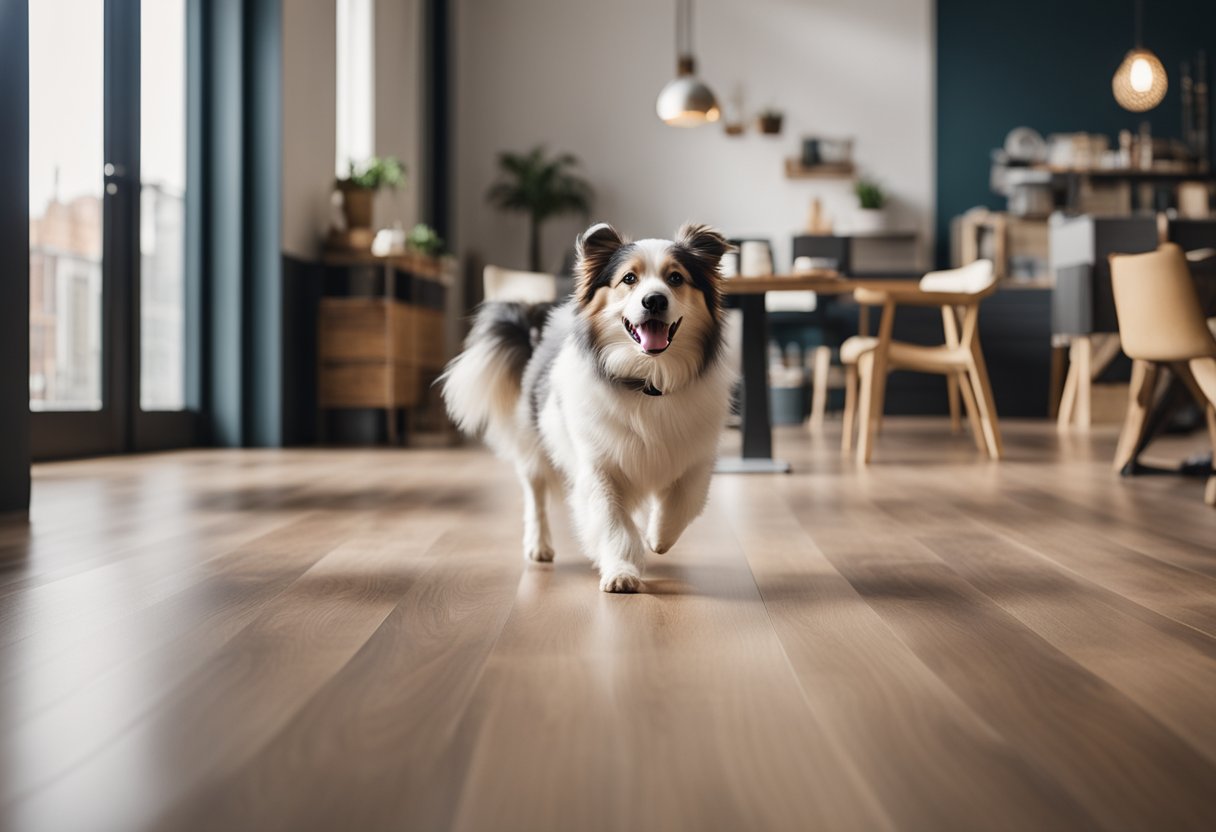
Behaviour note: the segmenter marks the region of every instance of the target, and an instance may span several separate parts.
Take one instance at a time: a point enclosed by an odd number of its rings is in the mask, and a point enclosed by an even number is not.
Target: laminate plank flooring
[[[480,449],[199,451],[37,465],[31,523],[0,522],[0,829],[16,832],[179,830],[731,830],[1216,829],[1216,512],[1202,505],[1200,482],[1168,477],[1120,479],[1109,472],[1113,430],[1059,437],[1050,423],[1005,423],[1007,461],[981,460],[968,437],[949,437],[941,420],[890,419],[885,422],[873,466],[860,470],[838,452],[836,427],[816,438],[797,428],[778,431],[778,451],[796,466],[791,476],[718,476],[706,511],[669,555],[652,558],[643,595],[604,596],[558,508],[555,565],[525,564],[519,556],[520,498],[511,468]],[[1202,447],[1203,438],[1167,438],[1153,452],[1173,459]]]

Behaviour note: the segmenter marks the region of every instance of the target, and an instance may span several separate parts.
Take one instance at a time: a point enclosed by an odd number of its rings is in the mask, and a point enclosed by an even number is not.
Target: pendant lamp
[[[1115,98],[1119,105],[1132,112],[1146,112],[1161,103],[1168,88],[1168,82],[1165,68],[1155,54],[1142,46],[1142,0],[1135,0],[1135,26],[1136,46],[1128,52],[1113,77],[1112,87]]]
[[[695,60],[692,54],[692,0],[676,0],[676,31],[677,77],[666,85],[659,94],[656,105],[656,111],[660,119],[670,126],[694,127],[718,120],[720,114],[714,94],[695,74]]]

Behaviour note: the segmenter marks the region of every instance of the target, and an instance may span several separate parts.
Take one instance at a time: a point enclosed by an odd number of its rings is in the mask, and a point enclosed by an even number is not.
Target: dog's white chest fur
[[[564,348],[554,364],[550,394],[541,409],[540,424],[543,443],[553,463],[573,482],[588,468],[606,472],[639,499],[661,492],[686,473],[692,466],[712,460],[730,398],[730,374],[716,367],[690,387],[655,396],[602,380],[577,346],[570,344]]]

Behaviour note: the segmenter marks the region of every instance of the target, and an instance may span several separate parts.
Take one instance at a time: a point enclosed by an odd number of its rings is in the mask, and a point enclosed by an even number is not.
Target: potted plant
[[[348,230],[359,229],[370,229],[374,226],[373,217],[374,195],[383,187],[397,188],[405,182],[406,167],[395,157],[373,157],[360,166],[351,160],[347,177],[336,181],[336,187],[343,195],[343,212]]]
[[[577,158],[569,153],[549,158],[543,146],[538,146],[525,153],[502,152],[499,156],[500,180],[491,186],[487,194],[489,202],[502,210],[525,212],[529,219],[528,268],[533,271],[541,271],[541,227],[546,220],[559,215],[571,213],[589,214],[593,195],[592,187],[573,170],[578,164]]]
[[[874,233],[884,230],[886,226],[886,213],[885,209],[887,197],[881,186],[873,180],[862,178],[857,181],[854,186],[854,192],[858,199],[858,209],[854,216],[852,227],[853,233]]]
[[[430,257],[436,257],[444,253],[445,244],[433,228],[423,223],[419,223],[407,234],[406,243],[408,249]]]
[[[768,135],[776,135],[781,133],[783,122],[783,112],[773,108],[767,108],[760,113],[758,117],[758,125],[761,133]]]

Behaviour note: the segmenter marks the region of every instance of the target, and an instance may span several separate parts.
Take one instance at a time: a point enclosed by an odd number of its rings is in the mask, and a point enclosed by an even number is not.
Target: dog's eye
[[[672,286],[678,286],[683,282],[684,278],[680,273],[674,272],[667,277],[667,283]]]
[[[622,278],[622,283],[629,285],[634,285],[637,281],[637,276],[632,273],[628,273]]]

